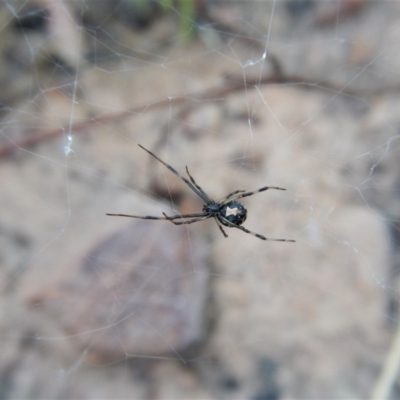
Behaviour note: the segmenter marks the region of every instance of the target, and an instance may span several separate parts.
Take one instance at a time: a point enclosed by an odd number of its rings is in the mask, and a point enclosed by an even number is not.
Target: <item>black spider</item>
[[[140,147],[151,155],[184,181],[205,203],[203,207],[203,212],[190,214],[180,214],[172,216],[168,216],[163,212],[164,217],[146,216],[140,216],[121,214],[105,214],[111,216],[117,216],[155,220],[167,220],[176,225],[189,224],[210,218],[214,218],[218,226],[224,237],[229,237],[221,226],[223,225],[227,227],[236,228],[263,240],[267,240],[291,242],[295,242],[294,240],[280,239],[269,239],[259,234],[249,230],[240,225],[246,220],[247,214],[246,208],[237,200],[269,189],[286,190],[278,187],[264,187],[252,192],[247,192],[244,190],[236,190],[230,193],[218,202],[216,202],[207,195],[204,191],[195,181],[189,172],[188,167],[186,167],[186,171],[190,179],[190,181],[181,175],[172,167],[164,162],[151,152],[139,144]],[[174,221],[178,218],[178,222]]]

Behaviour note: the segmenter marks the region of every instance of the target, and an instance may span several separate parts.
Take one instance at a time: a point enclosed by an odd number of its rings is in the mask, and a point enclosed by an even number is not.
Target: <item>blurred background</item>
[[[399,360],[400,356],[399,312],[400,122],[400,3],[391,1],[335,0],[224,1],[202,0],[119,1],[5,0],[0,4],[0,118],[0,275],[2,311],[0,315],[0,398],[5,399],[40,398],[120,399],[298,399],[400,398]],[[107,213],[159,216],[201,212],[204,203],[187,185],[137,145],[144,146],[185,175],[185,166],[210,197],[217,201],[235,190],[253,190],[266,186],[280,186],[287,191],[268,190],[242,200],[249,213],[244,227],[270,238],[294,239],[297,243],[264,241],[236,229],[225,228],[229,238],[224,238],[213,219],[176,227],[170,222],[111,217]]]

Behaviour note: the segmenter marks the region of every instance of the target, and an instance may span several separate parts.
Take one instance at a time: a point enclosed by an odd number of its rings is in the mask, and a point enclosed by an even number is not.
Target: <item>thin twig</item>
[[[161,108],[186,104],[190,101],[197,104],[203,102],[217,101],[218,100],[222,101],[227,95],[244,90],[248,90],[253,86],[281,84],[290,85],[297,85],[304,89],[339,92],[344,94],[356,96],[360,94],[347,88],[344,89],[334,84],[324,81],[316,82],[300,76],[287,76],[280,74],[276,74],[261,79],[257,78],[248,80],[243,83],[243,79],[227,76],[225,81],[225,85],[218,88],[212,88],[199,92],[191,93],[177,97],[167,98],[153,103],[132,108],[125,111],[99,116],[74,124],[69,127],[63,126],[59,128],[51,130],[38,132],[29,136],[14,140],[8,138],[9,142],[0,147],[0,158],[11,154],[19,149],[26,149],[38,143],[61,136],[66,133],[80,133],[98,124],[104,124],[130,117],[136,114],[141,114],[146,111],[155,110]]]
[[[390,395],[394,385],[399,376],[400,366],[400,323],[397,330],[397,331],[385,362],[383,369],[379,378],[372,392],[371,399],[374,400],[385,400],[390,398]]]

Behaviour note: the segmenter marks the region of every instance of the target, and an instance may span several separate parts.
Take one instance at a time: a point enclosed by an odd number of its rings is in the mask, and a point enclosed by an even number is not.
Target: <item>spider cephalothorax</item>
[[[169,216],[163,213],[164,217],[148,216],[139,216],[123,214],[106,214],[110,216],[119,216],[144,219],[159,220],[167,220],[176,225],[189,224],[210,218],[214,218],[218,226],[224,237],[228,237],[222,226],[223,225],[227,227],[236,228],[264,240],[294,242],[294,240],[278,239],[268,239],[262,235],[251,231],[240,225],[246,220],[247,214],[246,208],[237,200],[269,189],[282,190],[287,190],[279,187],[264,187],[248,193],[244,190],[236,190],[230,193],[221,200],[217,202],[210,198],[196,182],[189,172],[188,167],[186,169],[190,181],[181,175],[172,167],[160,159],[154,154],[140,145],[139,146],[168,168],[172,172],[183,180],[205,203],[203,207],[203,212],[190,214],[180,214]]]

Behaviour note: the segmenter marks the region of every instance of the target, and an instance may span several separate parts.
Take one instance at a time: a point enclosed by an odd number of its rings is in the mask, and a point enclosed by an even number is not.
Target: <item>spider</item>
[[[282,190],[287,190],[282,188],[270,186],[263,187],[255,191],[247,192],[244,190],[235,190],[217,202],[208,196],[205,192],[195,181],[189,172],[187,165],[186,171],[190,180],[181,175],[171,166],[163,161],[150,151],[139,144],[139,146],[161,163],[186,183],[205,203],[201,213],[185,214],[180,214],[169,216],[163,213],[164,217],[148,216],[140,216],[121,214],[111,214],[107,213],[108,216],[116,216],[154,220],[167,220],[171,222],[175,225],[189,224],[211,218],[214,218],[221,232],[226,239],[228,236],[222,226],[239,229],[260,239],[274,241],[295,242],[295,240],[281,239],[269,239],[262,235],[251,231],[240,225],[246,220],[247,214],[246,208],[236,200],[246,197],[271,189]]]

